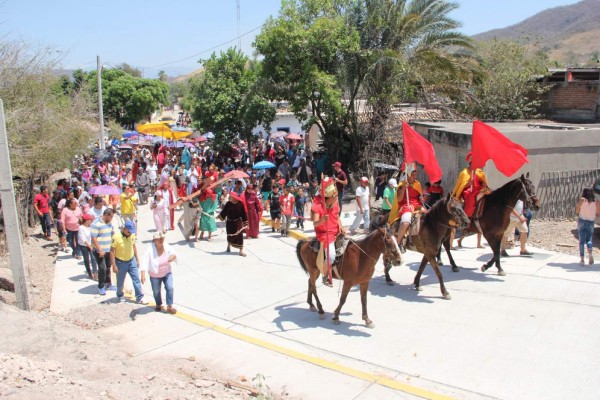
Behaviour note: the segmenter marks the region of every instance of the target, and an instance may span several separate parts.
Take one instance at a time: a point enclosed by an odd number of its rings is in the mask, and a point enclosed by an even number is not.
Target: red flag
[[[492,160],[498,170],[506,176],[511,176],[521,168],[528,160],[527,156],[528,150],[510,140],[496,129],[479,121],[474,121],[472,133],[472,158],[471,167],[473,170],[477,168],[483,168],[488,160]]]
[[[423,166],[431,182],[436,182],[442,179],[442,171],[435,155],[435,151],[432,144],[419,134],[404,121],[402,123],[402,127],[404,138],[404,160],[406,163],[417,162]]]

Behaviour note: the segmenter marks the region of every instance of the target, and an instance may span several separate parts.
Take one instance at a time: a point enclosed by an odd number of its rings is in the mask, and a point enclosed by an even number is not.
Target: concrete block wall
[[[549,95],[549,107],[550,113],[554,118],[578,120],[596,120],[600,119],[599,109],[600,101],[599,81],[574,81],[572,82],[558,84],[554,86]]]

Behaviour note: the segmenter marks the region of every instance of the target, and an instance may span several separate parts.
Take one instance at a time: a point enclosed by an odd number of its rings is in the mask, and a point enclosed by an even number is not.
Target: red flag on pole
[[[492,160],[499,171],[506,176],[511,176],[519,170],[528,160],[527,156],[528,152],[525,148],[510,140],[496,129],[480,121],[474,121],[472,133],[472,158],[471,167],[473,170],[477,168],[483,168],[488,160]]]
[[[402,127],[404,138],[404,160],[406,163],[417,162],[423,166],[431,182],[436,182],[442,179],[442,171],[435,155],[435,151],[432,144],[419,134],[403,120]]]

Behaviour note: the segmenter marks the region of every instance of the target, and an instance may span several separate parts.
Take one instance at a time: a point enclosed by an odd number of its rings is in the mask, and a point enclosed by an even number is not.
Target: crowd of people
[[[245,257],[244,240],[258,239],[261,218],[264,211],[271,217],[271,231],[288,237],[294,222],[296,229],[305,230],[305,220],[310,220],[331,264],[335,237],[347,233],[340,220],[343,195],[350,182],[339,161],[329,164],[326,154],[307,152],[302,141],[259,141],[250,148],[242,141],[228,149],[218,151],[209,145],[191,144],[181,148],[164,146],[160,142],[149,148],[142,146],[122,151],[116,146],[77,158],[70,178],[60,180],[51,194],[46,186],[40,186],[33,205],[39,217],[44,237],[52,241],[52,231],[56,232],[60,250],[83,262],[87,276],[97,282],[99,295],[105,295],[107,290],[114,290],[120,300],[124,300],[123,285],[126,274],[131,276],[137,302],[145,303],[141,289],[147,270],[153,287],[157,311],[165,311],[160,296],[161,285],[165,286],[167,312],[173,313],[173,282],[170,265],[176,258],[175,251],[163,241],[180,223],[185,240],[211,241],[217,229],[217,220],[225,221],[227,251],[236,250]],[[352,235],[368,230],[373,212],[372,202],[381,199],[381,212],[389,215],[389,223],[399,221],[398,240],[400,244],[408,229],[414,212],[424,211],[443,198],[444,192],[440,182],[426,183],[422,186],[414,169],[392,179],[383,171],[376,176],[372,196],[369,177],[361,177],[355,191],[356,215],[347,232]],[[477,213],[478,199],[490,191],[483,170],[470,171],[470,154],[466,159],[468,166],[461,172],[451,195],[463,201],[466,214],[470,217]],[[586,189],[577,205],[581,263],[584,263],[584,246],[588,247],[588,263],[593,264],[591,237],[596,216],[600,211],[591,191]],[[531,212],[519,201],[511,213],[511,221],[502,242],[502,255],[507,256],[508,242],[514,232],[520,240],[520,255],[532,254],[526,247]],[[135,241],[137,212],[140,206],[150,207],[155,228],[152,245],[142,258],[138,257]],[[267,162],[265,169],[253,169],[252,164]],[[117,274],[117,286],[112,285],[111,270]],[[182,210],[180,219],[175,220],[175,210]],[[480,234],[476,245],[481,246]],[[459,237],[457,246],[463,245]]]

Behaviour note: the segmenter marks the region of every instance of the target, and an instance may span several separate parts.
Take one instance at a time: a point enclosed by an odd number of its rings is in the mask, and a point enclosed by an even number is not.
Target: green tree
[[[392,151],[385,135],[385,128],[392,104],[402,100],[419,98],[433,90],[444,95],[465,86],[463,79],[471,76],[463,58],[471,47],[470,39],[456,31],[460,24],[447,16],[457,5],[441,0],[296,0],[286,0],[282,4],[279,16],[268,20],[255,42],[258,52],[264,56],[264,75],[273,98],[289,101],[293,112],[308,127],[315,123],[319,127],[330,156],[353,166],[359,158],[365,160],[371,149]]]
[[[164,70],[160,70],[158,74],[158,79],[162,82],[166,82],[168,78],[168,76]]]
[[[221,52],[218,57],[215,52],[208,60],[203,61],[204,67],[203,73],[192,78],[189,99],[195,125],[203,131],[212,131],[215,135],[215,140],[218,145],[226,145],[233,142],[239,135],[252,144],[252,130],[258,125],[262,125],[268,129],[275,116],[275,109],[270,104],[262,89],[263,84],[258,81],[257,67],[250,69],[248,58],[234,48],[230,48],[225,52]]]
[[[543,94],[551,88],[536,83],[536,78],[547,73],[547,55],[542,51],[531,51],[521,44],[506,40],[493,40],[479,43],[477,47],[479,58],[480,78],[471,88],[472,95],[469,100],[459,104],[458,108],[471,115],[480,119],[501,120],[527,119],[538,116]]]
[[[119,69],[102,69],[102,91],[104,114],[106,121],[111,119],[125,126],[130,126],[135,123],[149,118],[152,113],[158,108],[159,104],[169,104],[169,87],[167,83],[154,79],[137,78]],[[97,95],[96,79],[97,75],[96,70],[86,74],[86,80],[93,95]]]
[[[116,69],[120,70],[132,76],[137,78],[141,78],[142,76],[142,71],[138,68],[136,68],[126,63],[122,63],[118,65],[117,64]]]

